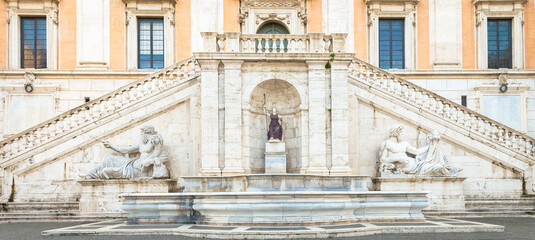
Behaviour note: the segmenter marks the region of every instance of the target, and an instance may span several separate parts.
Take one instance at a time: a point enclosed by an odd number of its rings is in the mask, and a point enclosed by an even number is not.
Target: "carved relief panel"
[[[266,23],[275,22],[285,26],[291,34],[306,34],[307,15],[306,4],[306,0],[240,0],[240,10],[239,19],[241,32],[245,34],[255,34],[260,27]]]

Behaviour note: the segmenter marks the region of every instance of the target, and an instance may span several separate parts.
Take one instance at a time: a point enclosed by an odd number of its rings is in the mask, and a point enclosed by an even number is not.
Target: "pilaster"
[[[224,90],[225,113],[224,122],[224,129],[225,134],[224,138],[225,144],[225,154],[224,158],[225,166],[222,175],[233,175],[245,173],[243,160],[242,147],[242,114],[241,91],[242,87],[241,74],[241,67],[244,60],[223,60],[225,77]]]
[[[326,113],[326,82],[325,67],[326,61],[307,61],[308,68],[309,86],[308,85],[309,93],[308,97],[309,99],[309,116],[310,114],[309,123],[309,140],[308,145],[313,147],[309,147],[309,159],[307,173],[316,174],[328,174],[326,150],[326,123],[325,119]]]
[[[219,167],[219,135],[218,124],[219,120],[218,111],[218,70],[219,60],[198,60],[201,67],[201,164],[200,175],[221,175],[221,170]]]
[[[331,64],[331,104],[332,108],[331,113],[332,135],[332,163],[330,173],[332,175],[340,175],[351,174],[352,172],[349,166],[349,125],[348,102],[348,84],[347,86],[348,71],[347,71],[350,61],[346,60],[339,61],[335,60]]]

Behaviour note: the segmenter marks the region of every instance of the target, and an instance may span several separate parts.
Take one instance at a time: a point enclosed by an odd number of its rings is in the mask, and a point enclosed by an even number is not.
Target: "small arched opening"
[[[283,37],[278,38],[276,37],[265,37],[267,38],[255,41],[256,52],[288,52],[288,40]],[[275,35],[280,35],[289,34],[288,29],[283,25],[279,23],[275,22],[267,22],[260,26],[256,34]]]

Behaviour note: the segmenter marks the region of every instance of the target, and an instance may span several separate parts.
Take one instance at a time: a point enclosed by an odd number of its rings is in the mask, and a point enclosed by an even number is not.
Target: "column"
[[[309,78],[309,87],[308,85],[309,93],[308,95],[309,99],[309,130],[308,128],[309,136],[309,156],[307,173],[314,174],[328,174],[327,164],[326,149],[326,83],[325,68],[326,60],[321,61],[307,61]]]
[[[223,175],[245,174],[242,151],[242,132],[241,87],[241,67],[244,60],[223,60],[225,77],[224,90],[225,113],[224,122],[225,133],[224,140],[225,154],[224,159],[225,163],[225,167],[223,171]]]
[[[338,61],[336,60],[331,63],[331,106],[332,142],[332,165],[330,171],[330,175],[342,175],[351,174],[352,172],[349,166],[349,128],[348,105],[348,92],[347,77],[348,71],[347,71],[350,61],[344,60]]]
[[[201,164],[200,175],[220,175],[221,171],[219,167],[219,136],[218,98],[218,70],[219,60],[198,60],[201,67]]]

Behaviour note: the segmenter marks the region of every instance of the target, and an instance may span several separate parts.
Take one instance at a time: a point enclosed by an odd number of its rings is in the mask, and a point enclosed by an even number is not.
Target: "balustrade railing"
[[[459,104],[453,102],[432,92],[418,86],[404,79],[398,77],[390,73],[358,59],[354,59],[350,69],[350,75],[367,84],[372,87],[388,93],[404,101],[410,102],[424,111],[428,111],[467,130],[491,141],[518,152],[532,159],[535,157],[535,140],[527,135],[498,122],[484,116]]]
[[[133,82],[110,93],[61,114],[52,119],[5,139],[0,142],[0,164],[6,160],[17,156],[37,146],[54,140],[66,134],[89,124],[97,120],[110,115],[117,111],[145,98],[166,90],[191,78],[199,74],[200,67],[195,59],[192,57],[166,68],[160,70],[139,80]]]
[[[345,52],[345,41],[347,34],[343,34],[335,33],[328,35],[321,33],[311,33],[304,35],[280,34],[243,34],[235,32],[230,32],[223,34],[218,34],[214,32],[202,32],[204,44],[204,51],[211,52],[232,52],[255,53],[320,53]]]

